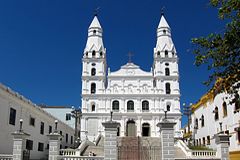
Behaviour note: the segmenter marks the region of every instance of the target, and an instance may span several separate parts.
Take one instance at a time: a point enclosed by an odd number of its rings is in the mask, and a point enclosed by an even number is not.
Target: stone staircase
[[[182,150],[182,149],[176,146],[174,147],[175,151],[175,158],[182,159],[186,159],[187,158],[185,154]]]
[[[121,160],[157,160],[161,159],[161,145],[160,138],[141,137],[121,137],[123,138],[119,138],[118,143],[119,148],[118,151],[118,159]]]
[[[90,152],[94,154],[94,156],[104,156],[104,137],[101,137],[99,141],[96,145],[90,145],[85,148],[81,154],[83,156],[89,156],[89,154]]]
[[[104,150],[103,146],[88,146],[84,151],[82,155],[85,156],[89,156],[89,154],[91,151],[94,155],[95,156],[103,156]]]

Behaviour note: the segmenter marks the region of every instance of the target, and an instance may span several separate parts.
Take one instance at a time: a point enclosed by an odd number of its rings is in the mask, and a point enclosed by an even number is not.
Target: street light
[[[81,120],[82,112],[80,108],[79,106],[79,108],[75,108],[73,105],[72,108],[71,115],[74,119],[75,117],[75,127],[74,140],[75,138],[74,143],[74,147],[77,148],[77,146],[81,141]],[[79,137],[78,134],[78,121],[79,119],[80,128]]]
[[[188,122],[188,133],[190,133],[190,120],[192,112],[191,105],[192,107],[192,103],[190,103],[187,107],[186,103],[183,103],[183,114],[187,116]]]
[[[192,112],[191,106],[194,104],[190,103],[188,104],[190,105],[186,105],[186,103],[183,103],[183,113],[186,117],[187,115],[188,123],[188,134],[190,134],[190,120]],[[190,145],[190,140],[191,142],[192,138],[191,136],[189,142],[188,140],[188,145]]]

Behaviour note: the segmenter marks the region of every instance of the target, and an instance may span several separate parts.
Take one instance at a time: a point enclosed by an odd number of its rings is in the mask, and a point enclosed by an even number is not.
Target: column
[[[108,121],[101,124],[105,127],[105,131],[104,148],[104,160],[116,160],[118,159],[118,155],[117,140],[117,128],[120,127],[120,123],[113,121]]]
[[[176,123],[165,119],[163,121],[158,123],[157,125],[160,129],[161,143],[161,151],[160,151],[162,155],[162,160],[173,160],[175,159],[174,142],[174,127]]]
[[[226,134],[220,133],[219,133],[214,136],[215,138],[215,142],[217,145],[217,157],[220,157],[221,159],[222,160],[229,160],[229,138],[230,136]]]
[[[22,160],[23,158],[23,153],[25,146],[26,142],[25,141],[26,137],[30,136],[29,134],[25,133],[22,131],[17,131],[13,133],[12,132],[13,138],[13,160]]]

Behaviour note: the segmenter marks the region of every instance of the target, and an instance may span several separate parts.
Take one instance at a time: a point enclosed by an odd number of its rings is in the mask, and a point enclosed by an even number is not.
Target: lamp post
[[[71,114],[74,119],[75,117],[75,126],[74,141],[74,147],[77,148],[77,146],[79,143],[80,141],[81,143],[81,120],[82,112],[80,108],[79,106],[79,108],[75,108],[73,105],[72,108]],[[80,125],[80,131],[78,136],[78,134],[78,121]]]
[[[57,130],[58,120],[55,120],[55,129],[54,133],[55,133],[59,132]]]
[[[190,133],[190,123],[192,111],[191,107],[192,105],[192,103],[189,103],[189,105],[186,105],[186,103],[183,103],[183,113],[186,117],[187,115],[188,131],[187,131],[189,135]],[[188,140],[189,143],[188,144],[190,145],[190,140],[192,139],[191,136],[189,142]]]
[[[24,131],[22,129],[23,119],[21,119],[19,120],[20,124],[20,127],[19,132],[20,132]]]
[[[192,112],[191,105],[192,107],[192,103],[190,103],[187,107],[186,103],[183,103],[183,114],[187,116],[188,122],[188,133],[190,133],[190,120]]]
[[[168,113],[167,109],[165,112],[164,110],[164,117],[165,115],[164,120],[167,120],[167,111]]]
[[[220,128],[220,133],[223,133],[222,128],[222,122],[219,122]]]

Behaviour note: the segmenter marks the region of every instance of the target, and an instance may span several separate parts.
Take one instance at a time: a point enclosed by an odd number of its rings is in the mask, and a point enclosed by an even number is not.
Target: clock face
[[[132,75],[136,74],[134,73],[136,72],[132,69],[128,69],[127,72],[127,74]]]

